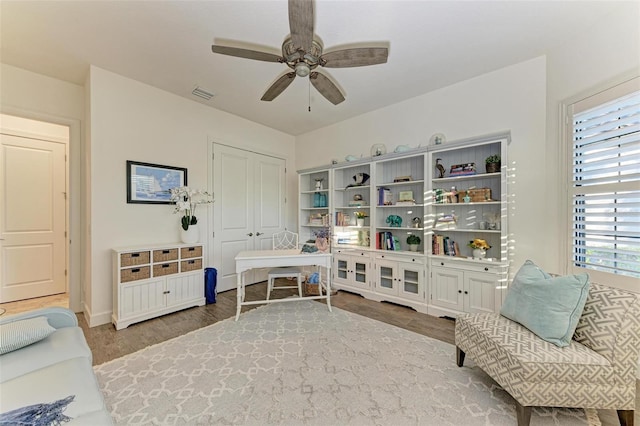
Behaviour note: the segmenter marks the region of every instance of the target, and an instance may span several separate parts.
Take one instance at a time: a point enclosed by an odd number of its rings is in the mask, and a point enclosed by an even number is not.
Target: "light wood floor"
[[[0,313],[3,308],[5,310],[4,315],[9,315],[46,307],[58,306],[68,308],[69,304],[68,294],[64,293],[55,295],[12,302],[4,303],[0,304]]]
[[[185,310],[129,326],[128,328],[118,331],[110,324],[89,328],[82,314],[77,315],[93,354],[94,366],[139,350],[151,345],[159,343],[234,316],[236,309],[236,292],[233,290],[218,294],[217,303]],[[420,313],[408,308],[389,303],[381,303],[368,300],[351,293],[340,291],[330,299],[333,306],[396,326],[449,343],[454,345],[454,321],[435,317]],[[15,313],[47,306],[68,306],[68,299],[63,295],[18,302],[0,304],[0,308],[7,308],[7,314]],[[263,299],[266,292],[266,283],[261,283],[247,287],[247,300],[256,300]],[[615,426],[619,425],[615,410],[599,410],[598,415],[603,426]],[[293,294],[294,290],[280,290],[274,293],[274,298],[287,297]],[[636,406],[640,408],[640,381],[638,381]],[[640,425],[640,413],[636,409],[635,424]],[[257,306],[243,307],[243,312],[256,308]],[[452,363],[456,359],[452,350]]]

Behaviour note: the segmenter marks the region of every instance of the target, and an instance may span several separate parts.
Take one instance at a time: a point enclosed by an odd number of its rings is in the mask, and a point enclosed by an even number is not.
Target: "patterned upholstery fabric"
[[[635,374],[640,347],[640,295],[592,283],[584,311],[573,339],[568,347],[560,348],[541,339],[522,326],[500,315],[489,313],[460,315],[456,320],[456,345],[472,359],[523,406],[553,406],[633,410],[635,402]]]

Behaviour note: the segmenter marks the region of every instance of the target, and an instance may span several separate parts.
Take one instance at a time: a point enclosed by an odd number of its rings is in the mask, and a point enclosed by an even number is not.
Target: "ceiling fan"
[[[309,76],[311,84],[328,100],[336,106],[346,99],[338,87],[325,75],[314,70],[319,66],[327,68],[340,68],[364,66],[386,63],[388,55],[388,47],[367,47],[346,49],[330,52],[323,55],[323,46],[318,40],[314,39],[314,20],[312,0],[288,0],[290,34],[282,44],[282,56],[260,51],[217,45],[212,45],[212,51],[215,53],[262,61],[283,63],[293,70],[279,77],[267,90],[262,97],[262,101],[271,101],[279,95],[292,83],[296,76],[303,77]]]

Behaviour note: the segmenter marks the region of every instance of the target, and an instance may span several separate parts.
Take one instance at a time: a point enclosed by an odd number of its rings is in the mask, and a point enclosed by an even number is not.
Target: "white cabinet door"
[[[249,250],[270,249],[272,245],[272,235],[285,229],[285,160],[214,143],[213,184],[215,200],[214,206],[214,227],[215,235],[213,247],[213,262],[218,271],[217,291],[223,291],[236,288],[235,257],[240,251]],[[264,272],[248,271],[245,277],[247,284],[265,280],[266,276]]]
[[[350,267],[349,262],[351,260],[351,256],[346,255],[334,254],[334,271],[333,282],[336,284],[351,285]]]
[[[398,267],[398,263],[393,261],[381,260],[376,260],[376,286],[375,291],[382,294],[398,295],[399,280],[397,271]]]
[[[370,289],[369,278],[369,268],[370,260],[367,258],[353,257],[352,262],[352,282],[355,287],[366,289]]]
[[[203,288],[202,276],[203,270],[199,270],[195,273],[191,274],[183,274],[175,276],[167,276],[166,297],[166,302],[167,306],[175,305],[184,302],[191,301],[195,299],[202,298]]]
[[[408,263],[398,263],[399,285],[399,295],[404,298],[420,301],[424,301],[424,265]]]
[[[431,302],[433,305],[454,310],[463,311],[463,304],[462,290],[463,284],[463,273],[462,271],[439,267],[432,267],[431,276]]]
[[[129,283],[121,284],[119,298],[119,320],[125,320],[150,312],[160,310],[166,305],[165,285],[165,281],[163,277],[156,279],[152,279],[141,281],[134,281]]]
[[[489,312],[498,312],[501,305],[501,298],[500,293],[496,288],[498,284],[495,274],[491,274],[470,272],[465,272],[464,277],[464,311],[476,313]]]

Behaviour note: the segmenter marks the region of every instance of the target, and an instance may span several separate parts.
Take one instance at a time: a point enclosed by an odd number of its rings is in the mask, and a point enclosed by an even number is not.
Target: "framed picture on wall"
[[[164,204],[172,204],[170,190],[173,188],[187,185],[187,169],[176,167],[132,161],[127,161],[127,203]]]

